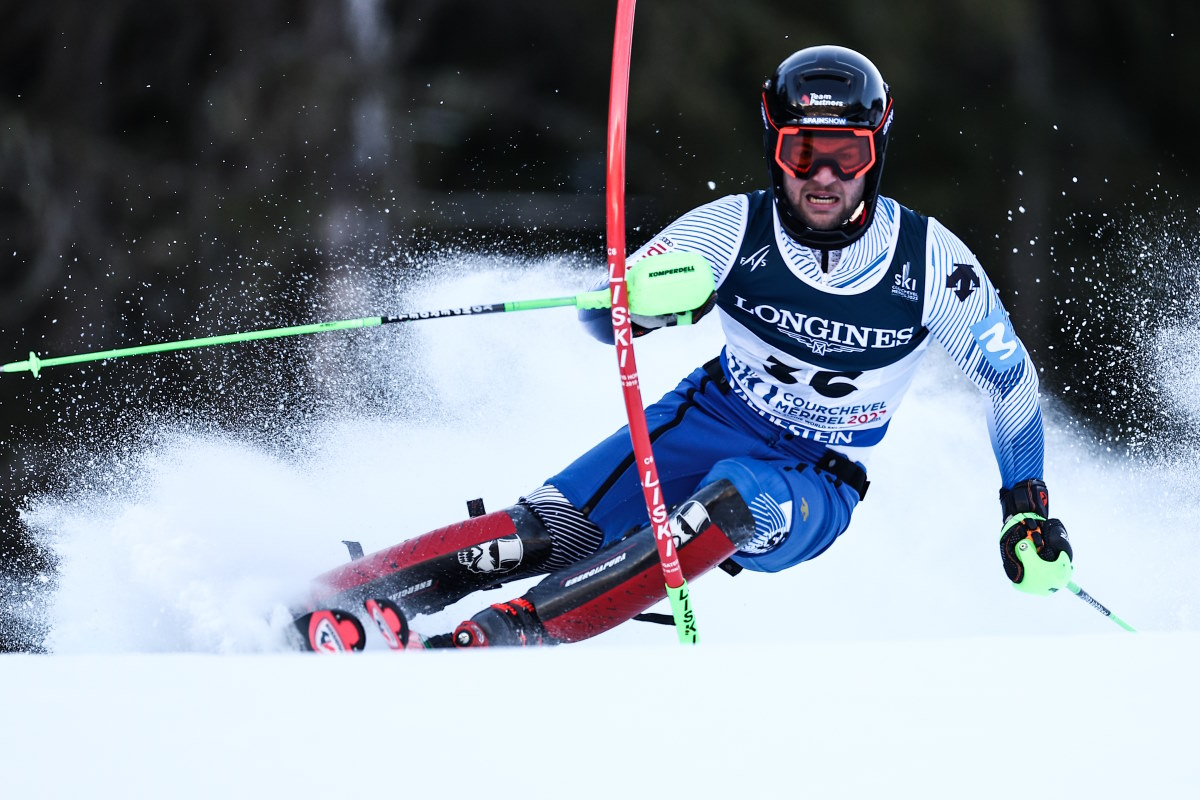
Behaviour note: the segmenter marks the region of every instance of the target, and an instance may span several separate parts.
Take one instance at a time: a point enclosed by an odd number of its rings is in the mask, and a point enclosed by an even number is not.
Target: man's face
[[[807,178],[797,178],[784,173],[783,177],[786,196],[796,214],[810,227],[817,230],[833,230],[852,216],[857,210],[862,200],[865,188],[865,177],[848,180],[841,180],[829,166],[823,164]]]

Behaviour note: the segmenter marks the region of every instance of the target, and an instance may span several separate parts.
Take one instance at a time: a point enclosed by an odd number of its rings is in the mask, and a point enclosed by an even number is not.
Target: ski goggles
[[[778,165],[791,176],[800,179],[808,179],[821,165],[828,165],[841,180],[853,180],[861,177],[874,166],[877,160],[873,131],[863,128],[839,128],[787,126],[778,129],[775,159]]]

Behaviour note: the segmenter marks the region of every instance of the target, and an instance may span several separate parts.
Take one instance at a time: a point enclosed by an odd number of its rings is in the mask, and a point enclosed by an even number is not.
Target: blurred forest
[[[386,255],[419,269],[424,254],[453,249],[521,255],[576,253],[599,270],[603,264],[605,132],[615,1],[335,0],[141,0],[9,2],[0,5],[0,362],[243,330],[319,321],[309,300],[331,271],[351,261],[367,272]],[[757,105],[760,82],[785,55],[810,44],[839,43],[864,51],[880,67],[897,100],[883,193],[944,222],[978,252],[1043,374],[1044,392],[1071,409],[1085,432],[1115,447],[1136,448],[1154,435],[1195,425],[1164,411],[1146,374],[1147,339],[1161,324],[1195,321],[1200,190],[1196,187],[1200,5],[1171,0],[1131,3],[1112,0],[929,0],[810,4],[762,0],[642,0],[635,25],[628,135],[628,218],[631,249],[683,211],[714,198],[765,185]],[[231,418],[246,412],[225,384],[220,403],[207,394],[212,368],[182,357],[124,369],[122,378],[106,378],[103,366],[0,376],[0,526],[0,603],[28,591],[17,577],[47,567],[19,527],[21,498],[41,488],[79,430],[109,427],[134,398],[185,411],[206,408]],[[269,380],[289,381],[288,349],[267,350],[279,359]],[[392,313],[401,309],[363,307],[354,314]]]

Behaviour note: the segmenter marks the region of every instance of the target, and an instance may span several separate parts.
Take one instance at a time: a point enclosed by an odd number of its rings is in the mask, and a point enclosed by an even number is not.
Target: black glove
[[[1073,573],[1073,553],[1064,524],[1059,519],[1048,519],[1048,493],[1044,481],[1032,479],[1017,484],[1010,489],[1001,489],[1000,499],[1005,519],[1000,542],[1002,561],[1007,576],[1019,590],[1035,595],[1047,595],[1067,586]]]

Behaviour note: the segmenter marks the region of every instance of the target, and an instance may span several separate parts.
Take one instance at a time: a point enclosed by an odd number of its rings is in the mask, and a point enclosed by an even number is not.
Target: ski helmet
[[[858,52],[843,47],[827,45],[803,49],[784,60],[763,85],[762,104],[764,147],[775,205],[783,227],[799,243],[818,249],[840,249],[855,241],[867,230],[873,218],[893,114],[891,92],[874,64]],[[790,205],[784,186],[784,174],[805,178],[821,165],[829,165],[841,179],[865,178],[862,202],[841,225],[829,231],[811,228]]]

